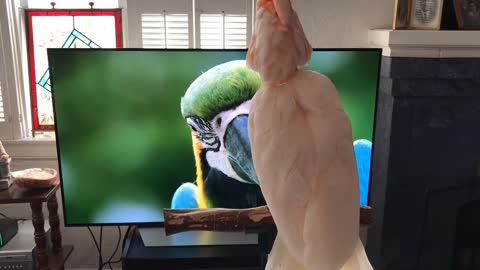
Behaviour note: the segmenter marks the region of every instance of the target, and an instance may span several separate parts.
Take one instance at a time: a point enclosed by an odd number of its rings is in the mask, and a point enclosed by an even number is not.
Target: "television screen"
[[[241,208],[265,205],[252,162],[247,130],[250,100],[261,85],[259,75],[245,66],[246,50],[193,50],[93,49],[48,49],[55,118],[57,147],[66,225],[123,224],[162,223],[164,208],[206,208],[210,207]],[[380,50],[314,50],[308,68],[328,76],[337,88],[340,99],[351,121],[353,133],[353,142],[359,175],[360,205],[367,205],[377,89],[379,72]]]

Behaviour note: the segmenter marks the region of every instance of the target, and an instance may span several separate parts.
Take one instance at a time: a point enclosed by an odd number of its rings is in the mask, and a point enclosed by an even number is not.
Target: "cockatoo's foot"
[[[184,183],[176,190],[173,196],[171,204],[171,208],[173,209],[196,208],[198,208],[198,204],[196,198],[198,190],[198,188],[195,184],[191,183]]]

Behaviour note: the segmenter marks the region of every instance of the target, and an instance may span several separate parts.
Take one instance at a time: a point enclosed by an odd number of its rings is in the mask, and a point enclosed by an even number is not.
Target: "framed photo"
[[[393,28],[394,30],[407,29],[409,24],[410,6],[411,0],[395,0],[394,18],[393,23]]]
[[[412,0],[411,3],[409,23],[409,29],[432,30],[439,30],[441,25],[441,21],[443,6],[443,0]]]
[[[480,30],[480,0],[454,0],[454,6],[458,25],[460,30]]]

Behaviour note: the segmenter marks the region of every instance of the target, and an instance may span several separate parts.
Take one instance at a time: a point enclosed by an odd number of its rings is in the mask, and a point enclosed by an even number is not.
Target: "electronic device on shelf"
[[[4,246],[17,234],[18,230],[18,225],[17,220],[8,218],[1,218],[0,221],[0,248]]]
[[[10,178],[6,178],[4,179],[0,179],[0,190],[7,190],[13,183],[12,179]]]
[[[35,243],[33,235],[34,233],[34,229],[31,220],[27,220],[23,221],[18,221],[18,233],[4,246],[0,248],[0,269],[16,269],[35,270],[35,261],[34,257]],[[45,228],[47,239],[50,239],[50,228],[48,222],[45,222]],[[50,248],[51,244],[50,241],[47,241],[47,248]]]
[[[187,120],[182,114],[182,99],[193,82],[214,67],[246,58],[246,50],[179,50],[119,49],[49,49],[49,82],[52,87],[60,178],[61,178],[65,225],[69,226],[133,224],[160,228],[143,229],[142,235],[149,235],[145,245],[160,245],[166,241],[171,245],[186,245],[185,238],[208,239],[214,245],[223,243],[221,234],[193,232],[167,238],[158,234],[163,224],[163,208],[175,208],[175,193],[192,204],[199,203],[197,193],[191,190],[198,183],[197,172],[202,169],[204,178],[224,176],[219,159],[212,156],[206,145],[194,150],[193,145],[202,128],[210,135],[227,124],[211,115],[221,111],[226,115],[240,107],[242,100],[228,106],[212,98],[205,97],[200,109],[207,120],[192,113]],[[337,88],[340,99],[351,121],[354,142],[362,140],[372,144],[375,124],[375,114],[381,52],[377,49],[315,49],[307,68],[324,74],[330,78]],[[253,185],[243,186],[231,178],[215,182],[216,191],[209,194],[209,199],[217,196],[226,201],[224,208],[234,208],[243,203],[240,199],[248,188],[259,188]],[[365,176],[361,183],[362,204],[366,205],[369,186],[371,152],[362,162],[369,164],[361,168]],[[238,243],[255,243],[255,236],[238,234]],[[195,150],[199,152],[202,168],[196,168]],[[228,88],[230,82],[225,81],[225,85],[219,84],[217,88]],[[190,184],[187,189],[181,190],[185,183]],[[223,136],[213,136],[221,142]],[[217,102],[223,108],[215,108]]]

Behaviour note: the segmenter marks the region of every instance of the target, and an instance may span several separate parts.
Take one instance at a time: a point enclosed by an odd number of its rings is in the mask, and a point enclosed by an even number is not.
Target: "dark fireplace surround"
[[[381,76],[377,106],[375,139],[370,196],[370,204],[374,210],[375,221],[368,231],[366,249],[375,270],[467,270],[480,269],[480,58],[412,58],[383,56],[382,61]]]

